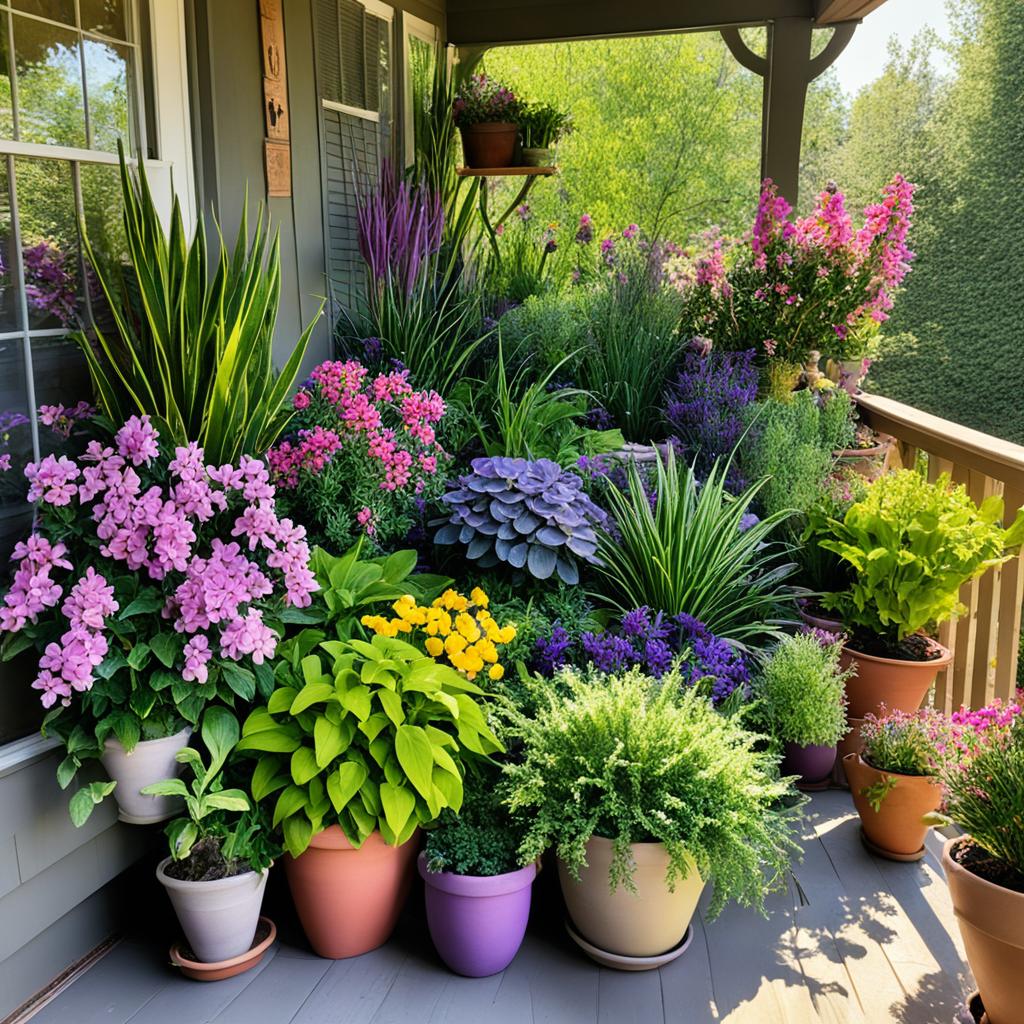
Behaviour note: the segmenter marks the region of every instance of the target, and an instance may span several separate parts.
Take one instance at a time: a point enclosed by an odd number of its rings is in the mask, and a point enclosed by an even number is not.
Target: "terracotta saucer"
[[[691,943],[693,936],[692,926],[688,926],[681,943],[667,952],[657,956],[643,957],[632,957],[609,952],[594,946],[576,932],[568,918],[565,921],[565,927],[570,937],[589,957],[599,964],[613,969],[625,971],[644,971],[658,968],[673,961],[684,953]]]
[[[900,854],[889,851],[875,844],[869,839],[861,827],[860,836],[863,844],[871,854],[887,859],[898,862],[915,862],[920,860],[925,856],[926,848],[923,844],[919,851],[911,854]]]
[[[219,962],[203,962],[195,960],[192,952],[183,941],[173,944],[170,950],[170,957],[173,964],[178,967],[185,976],[200,981],[218,981],[233,977],[250,969],[258,964],[267,950],[276,938],[276,926],[269,918],[261,916],[258,922],[252,945],[248,951],[238,956]]]

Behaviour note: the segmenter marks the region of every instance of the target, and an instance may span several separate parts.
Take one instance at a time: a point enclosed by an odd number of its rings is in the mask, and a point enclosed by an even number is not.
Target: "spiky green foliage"
[[[763,911],[765,894],[783,883],[791,855],[796,854],[791,813],[779,805],[789,791],[777,776],[775,756],[755,750],[756,737],[744,729],[737,717],[720,714],[672,671],[658,683],[635,670],[617,677],[588,677],[564,669],[560,681],[568,693],[550,692],[534,719],[520,719],[517,728],[522,745],[522,762],[506,767],[510,808],[527,823],[519,857],[526,863],[551,846],[574,876],[586,862],[586,843],[595,833],[615,842],[609,886],[632,888],[631,842],[663,842],[671,858],[666,879],[670,887],[688,874],[694,863],[705,881],[713,884],[712,916],[731,898]]]
[[[734,497],[724,488],[728,464],[717,462],[703,482],[699,483],[691,465],[679,464],[670,448],[664,460],[658,460],[653,510],[635,464],[629,466],[626,492],[609,485],[605,501],[617,528],[598,532],[598,571],[607,581],[599,596],[623,609],[645,606],[674,614],[685,612],[702,622],[710,632],[743,648],[781,634],[783,625],[794,617],[790,597],[783,586],[796,567],[788,561],[789,547],[773,539],[774,532],[792,513],[782,508],[741,531],[740,527],[760,489],[760,482]]]
[[[230,252],[221,237],[219,255],[211,268],[203,224],[188,240],[177,196],[172,206],[169,234],[165,232],[141,162],[137,170],[129,168],[120,152],[127,263],[113,267],[93,250],[86,224],[82,227],[83,247],[94,274],[111,309],[116,333],[108,336],[98,327],[73,335],[85,355],[101,411],[117,425],[136,413],[150,414],[164,438],[179,446],[198,441],[211,464],[235,463],[241,454],[262,454],[277,438],[292,415],[288,402],[314,323],[306,327],[280,374],[273,368],[272,348],[281,287],[278,239],[268,237],[268,224],[261,213],[250,241],[247,212],[244,208],[236,243]]]

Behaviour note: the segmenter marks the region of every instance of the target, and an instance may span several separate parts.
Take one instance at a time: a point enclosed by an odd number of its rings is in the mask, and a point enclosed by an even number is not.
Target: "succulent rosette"
[[[471,464],[472,472],[459,478],[459,487],[443,496],[442,501],[452,509],[450,519],[438,530],[435,540],[440,545],[460,544],[466,547],[466,556],[484,569],[503,563],[543,580],[556,573],[563,582],[574,585],[579,579],[578,560],[596,563],[596,527],[604,523],[607,515],[585,494],[581,478],[550,460],[497,457],[475,459]]]

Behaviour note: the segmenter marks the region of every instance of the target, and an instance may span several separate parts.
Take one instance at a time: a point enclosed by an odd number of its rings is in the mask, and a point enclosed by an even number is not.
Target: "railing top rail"
[[[996,480],[1002,481],[1015,492],[1024,493],[1024,446],[975,430],[882,396],[860,393],[856,399],[863,420],[875,430],[893,435],[899,440],[938,457],[980,472]]]

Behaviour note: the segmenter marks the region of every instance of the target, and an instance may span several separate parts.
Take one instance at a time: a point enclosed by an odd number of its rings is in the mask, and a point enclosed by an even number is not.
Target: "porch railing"
[[[938,675],[933,703],[948,712],[964,704],[975,708],[996,697],[1011,698],[1015,692],[1024,590],[1024,552],[962,588],[960,598],[967,612],[941,627],[940,639],[954,654],[950,667]],[[912,468],[921,453],[928,453],[927,474],[930,481],[948,471],[955,483],[963,483],[976,503],[995,493],[1003,497],[1008,521],[1024,503],[1024,447],[986,434],[878,395],[860,394],[857,399],[861,420],[879,432],[893,436],[896,442],[889,455],[890,466]]]

